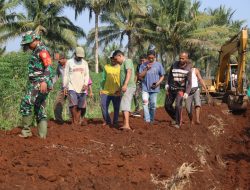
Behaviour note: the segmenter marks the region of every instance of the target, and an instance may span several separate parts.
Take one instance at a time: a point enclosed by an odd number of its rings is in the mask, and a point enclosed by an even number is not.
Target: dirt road
[[[162,108],[157,110],[156,119],[156,124],[152,126],[146,126],[142,119],[132,118],[131,123],[134,129],[133,131],[121,131],[113,128],[103,127],[99,119],[89,120],[88,127],[73,127],[68,124],[58,125],[51,120],[49,124],[49,137],[45,140],[41,140],[35,136],[28,139],[22,139],[16,136],[20,132],[19,128],[6,132],[0,132],[0,189],[8,190],[21,189],[66,189],[94,189],[103,190],[110,189],[115,190],[144,189],[166,189],[175,186],[179,188],[194,190],[229,189],[245,190],[250,188],[250,107],[245,115],[234,115],[228,112],[226,105],[212,106],[205,105],[202,109],[202,125],[189,127],[187,116],[184,117],[185,122],[181,129],[170,128],[170,119]],[[36,133],[36,129],[32,130]]]

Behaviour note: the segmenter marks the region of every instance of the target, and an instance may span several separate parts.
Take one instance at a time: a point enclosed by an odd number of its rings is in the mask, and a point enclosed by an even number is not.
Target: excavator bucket
[[[229,109],[235,112],[236,111],[245,111],[247,110],[248,98],[246,95],[228,95],[228,102],[227,102]]]

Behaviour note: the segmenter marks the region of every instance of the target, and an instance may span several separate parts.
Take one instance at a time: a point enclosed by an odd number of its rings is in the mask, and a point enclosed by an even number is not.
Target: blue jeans
[[[155,113],[157,101],[157,94],[159,93],[155,92],[147,92],[143,91],[142,94],[143,103],[144,115],[144,120],[147,122],[153,122],[154,120]]]
[[[112,96],[104,94],[102,94],[100,95],[101,101],[101,108],[104,121],[105,119],[106,124],[111,124],[111,119],[108,111],[111,100],[113,105],[114,111],[113,124],[117,124],[118,122],[119,113],[121,98],[120,96]]]

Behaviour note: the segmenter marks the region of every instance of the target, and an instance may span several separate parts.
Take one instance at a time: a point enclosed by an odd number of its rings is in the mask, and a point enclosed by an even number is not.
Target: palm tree
[[[117,3],[118,7],[113,7],[113,10],[120,10],[118,11],[113,11],[109,9],[101,14],[101,21],[108,24],[108,26],[99,27],[99,35],[100,37],[99,42],[106,45],[109,43],[114,41],[118,39],[120,40],[120,47],[126,35],[128,39],[127,49],[128,47],[128,57],[131,58],[134,51],[133,51],[136,46],[135,40],[138,38],[142,30],[144,30],[143,25],[143,19],[146,15],[146,9],[144,9],[143,2],[145,3],[145,1],[141,1],[140,3],[136,3],[136,1],[120,1]],[[91,30],[88,36],[88,44],[92,43],[95,35],[95,30]]]
[[[79,37],[83,37],[86,35],[80,27],[76,26],[66,17],[60,16],[63,10],[63,5],[49,4],[46,3],[42,0],[32,0],[34,1],[27,0],[23,0],[23,5],[27,12],[27,16],[25,21],[23,22],[22,29],[24,31],[30,30],[34,30],[38,33],[44,35],[44,39],[50,47],[63,46],[69,49],[73,48],[77,46],[77,40]]]
[[[83,10],[88,9],[89,9],[89,14],[90,12],[89,19],[93,18],[92,17],[92,12],[94,12],[95,16],[95,41],[94,39],[95,45],[95,72],[98,73],[99,71],[98,51],[99,47],[98,40],[98,29],[99,17],[101,13],[104,8],[104,6],[108,4],[110,0],[87,0],[83,1],[75,0],[66,0],[66,4],[74,8],[75,10],[75,19]]]
[[[19,20],[25,17],[20,13],[16,13],[12,11],[11,10],[15,8],[19,4],[19,0],[12,0],[7,1],[3,0],[0,0],[0,43],[7,41],[10,37],[12,37],[16,36],[16,32],[17,30],[16,25],[18,25]],[[1,48],[0,49],[1,54],[5,51],[5,47]]]
[[[21,15],[14,13],[16,12],[7,13],[7,11],[12,9],[16,7],[19,3],[19,0],[11,0],[13,1],[9,0],[9,1],[4,0],[0,0],[0,22],[1,26],[2,24],[10,21],[13,21],[17,18],[16,17],[22,16]]]

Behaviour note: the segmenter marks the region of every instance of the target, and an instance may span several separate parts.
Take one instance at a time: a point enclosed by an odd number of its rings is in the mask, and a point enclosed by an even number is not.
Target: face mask
[[[83,59],[80,57],[75,57],[75,60],[79,62],[80,61]]]
[[[21,46],[23,47],[22,48],[24,52],[27,52],[29,49],[29,44],[25,44]]]

